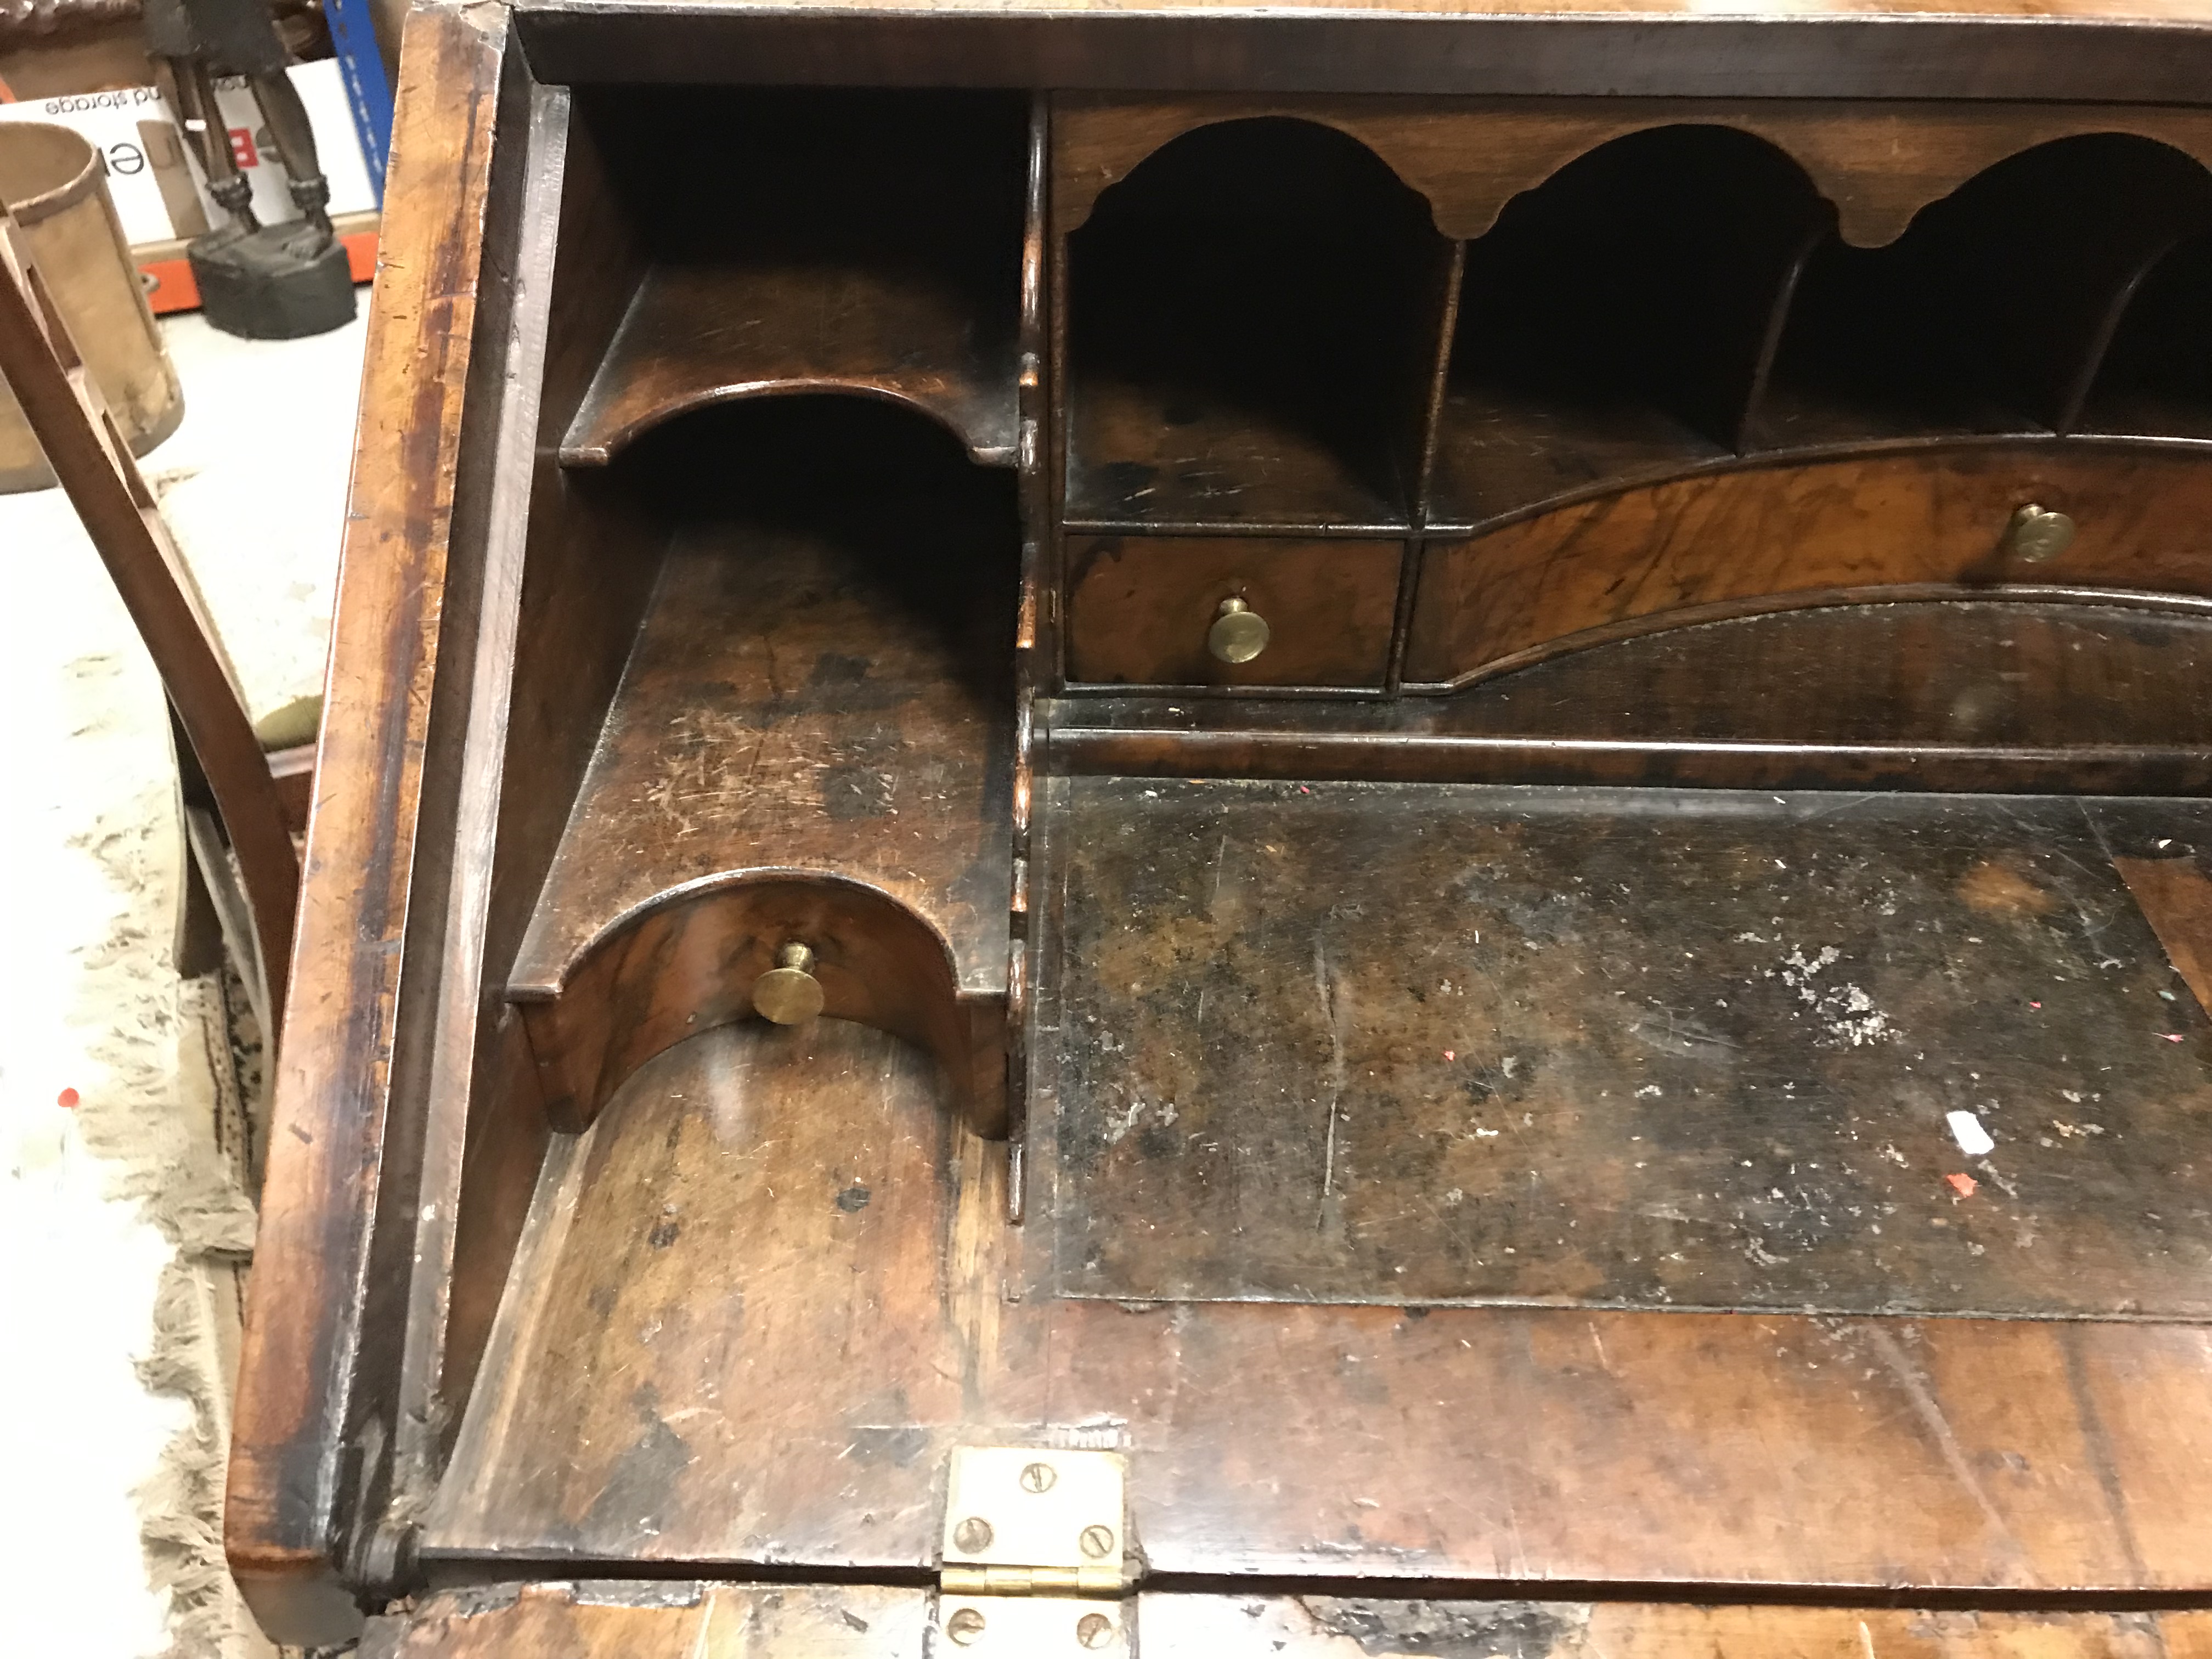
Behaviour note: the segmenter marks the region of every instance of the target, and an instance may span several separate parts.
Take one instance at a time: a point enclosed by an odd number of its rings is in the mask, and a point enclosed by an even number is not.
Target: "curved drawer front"
[[[1068,678],[1077,683],[1190,685],[1378,688],[1384,683],[1402,557],[1401,543],[1338,538],[1069,537]],[[1264,647],[1243,661],[1225,661],[1210,648],[1209,639],[1225,601],[1236,601],[1266,623]]]
[[[1425,558],[1406,660],[1407,681],[1425,684],[1466,683],[1581,644],[1697,620],[1818,602],[1822,596],[1886,588],[2100,589],[2212,596],[2212,454],[2040,443],[1966,450],[1924,451],[1705,474],[1585,500],[1461,542],[1431,542]],[[2014,514],[2029,504],[2069,516],[2076,530],[2070,545],[2041,562],[2023,556],[2008,537]]]

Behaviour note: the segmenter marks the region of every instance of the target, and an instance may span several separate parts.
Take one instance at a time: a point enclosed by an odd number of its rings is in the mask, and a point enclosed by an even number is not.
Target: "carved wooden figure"
[[[2212,1647],[2212,13],[2181,4],[1555,8],[893,3],[828,8],[524,3],[425,6],[413,16],[230,1493],[231,1559],[274,1635],[393,1655],[1675,1655],[2176,1656]]]

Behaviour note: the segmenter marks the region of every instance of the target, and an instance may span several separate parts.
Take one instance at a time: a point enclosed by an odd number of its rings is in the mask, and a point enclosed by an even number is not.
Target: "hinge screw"
[[[1079,1535],[1079,1546],[1085,1555],[1094,1559],[1103,1559],[1112,1551],[1115,1542],[1115,1534],[1112,1528],[1103,1525],[1093,1525],[1085,1528]]]
[[[962,1520],[955,1528],[954,1540],[956,1545],[963,1553],[973,1554],[981,1553],[990,1546],[994,1535],[993,1528],[983,1518],[972,1516]]]
[[[981,1613],[973,1607],[963,1607],[956,1610],[946,1621],[945,1627],[947,1636],[955,1643],[963,1646],[972,1644],[984,1630],[986,1622]]]
[[[1057,1475],[1051,1465],[1041,1462],[1027,1464],[1021,1472],[1019,1482],[1024,1490],[1033,1494],[1041,1494],[1050,1490],[1056,1482]]]
[[[1112,1639],[1114,1632],[1112,1621],[1107,1616],[1096,1613],[1085,1614],[1079,1621],[1076,1631],[1079,1642],[1085,1649],[1094,1650],[1106,1647]]]

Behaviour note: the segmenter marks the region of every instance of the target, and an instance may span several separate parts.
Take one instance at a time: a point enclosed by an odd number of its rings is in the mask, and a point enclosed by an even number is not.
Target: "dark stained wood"
[[[1864,1659],[1868,1652],[1910,1659],[2200,1659],[2212,1637],[2212,1621],[2199,1613],[2028,1613],[1938,1611],[1894,1607],[1699,1606],[1661,1603],[1360,1598],[1150,1592],[1129,1604],[1144,1652],[1183,1659],[1366,1659],[1408,1654],[1451,1659],[1669,1659],[1688,1651],[1716,1659]],[[859,1659],[921,1651],[931,1610],[927,1592],[869,1586],[781,1586],[635,1580],[451,1590],[429,1597],[410,1613],[373,1624],[364,1654],[380,1659]]]
[[[2153,598],[2136,605],[1972,601],[1865,604],[1771,613],[1668,629],[1573,652],[1448,695],[1359,702],[1123,696],[1071,697],[1048,707],[1047,725],[1056,770],[1113,775],[1426,781],[1570,782],[2069,793],[2200,793],[2212,787],[2212,692],[2200,670],[2210,623],[2202,605],[2162,611]]]
[[[238,1388],[224,1526],[230,1563],[264,1628],[300,1642],[334,1643],[358,1626],[359,1609],[337,1581],[341,1529],[351,1526],[362,1455],[341,1454],[353,1425],[348,1399],[358,1383],[388,1388],[385,1376],[355,1372],[366,1263],[383,1145],[424,757],[466,392],[506,16],[494,9],[434,5],[417,9],[406,43],[379,278],[367,351],[361,458],[353,482],[325,711],[319,801],[305,860],[294,983],[277,1067],[266,1180]]]
[[[1429,223],[1425,203],[1358,143],[1315,123],[1263,118],[1196,131],[1149,157],[1063,245],[1069,268],[1066,515],[1082,526],[1402,526],[1409,523],[1422,453],[1421,416],[1432,368],[1451,249]]]
[[[1838,590],[1942,586],[1960,595],[2016,584],[2201,595],[2209,592],[2196,532],[2212,505],[2212,464],[2186,451],[2119,451],[2053,443],[1932,447],[1790,466],[1763,465],[1599,495],[1462,542],[1427,545],[1405,668],[1408,681],[1461,684],[1554,653],[1571,640],[1790,604],[1812,603]],[[2081,533],[2059,559],[2034,566],[2006,558],[2001,544],[2012,512],[2027,501],[2071,514]]]
[[[1505,208],[1494,229],[1469,246],[1427,520],[1449,523],[1485,519],[1588,488],[1599,479],[1680,473],[1737,449],[1752,422],[1800,265],[1833,217],[1802,170],[1784,153],[1746,132],[1723,126],[1678,126],[1633,133],[1583,155]]]
[[[1431,204],[1439,232],[1459,240],[1485,236],[1513,196],[1535,188],[1580,156],[1626,135],[1676,125],[1723,125],[1759,137],[1794,159],[1838,212],[1844,239],[1857,246],[1879,246],[1901,236],[1916,213],[2004,158],[2043,143],[2083,132],[2127,131],[2166,143],[2212,167],[2212,117],[2201,108],[1826,102],[1763,92],[1753,100],[1512,99],[1295,99],[1222,94],[1175,99],[1067,95],[1058,100],[1053,225],[1064,236],[1086,222],[1101,193],[1177,136],[1204,125],[1259,116],[1287,116],[1325,124],[1361,141]]]
[[[2196,438],[2212,436],[2212,308],[2204,300],[2212,291],[2212,232],[2184,241],[2149,270],[2131,293],[2077,422],[2081,430],[2124,434],[2165,433]]]
[[[2054,140],[2006,158],[1923,211],[1894,245],[1869,251],[1831,240],[1813,257],[1799,282],[1767,394],[1750,422],[1749,441],[1762,447],[1787,447],[1917,433],[2070,430],[2126,303],[2146,271],[2212,214],[2212,177],[2199,161],[2148,138],[2105,131]],[[2029,224],[2048,251],[2035,259],[2021,258],[2019,237]]]
[[[1069,537],[1068,670],[1071,680],[1104,683],[1381,688],[1385,675],[1404,544],[1345,538]],[[1208,651],[1207,636],[1224,599],[1240,599],[1270,624],[1271,640],[1260,656],[1243,665],[1221,662]]]
[[[1846,798],[1566,792],[1089,779],[1058,781],[1062,922],[1042,969],[1058,999],[1059,1176],[1051,1207],[1060,1282],[1068,1292],[1127,1300],[1265,1298],[2023,1315],[2212,1316],[2212,1164],[2197,1156],[2195,1121],[2212,1102],[2212,1039],[2079,806],[1906,795]],[[2148,809],[2167,836],[2204,838],[2212,814],[2180,801]],[[1946,1124],[1947,1112],[1974,1113],[1998,1150],[1969,1156]],[[1947,1172],[1983,1183],[1972,1199],[1945,1186]]]
[[[600,94],[586,106],[614,158],[654,261],[562,447],[568,465],[601,465],[648,427],[709,403],[778,392],[852,391],[905,403],[945,423],[980,463],[1012,465],[1016,459],[1018,297],[1026,148],[1020,102],[995,95],[691,94],[642,98]],[[665,176],[670,154],[714,154],[718,164],[675,187]]]
[[[552,79],[695,84],[705,78],[743,84],[1032,86],[1192,93],[1231,85],[1353,93],[1709,96],[1743,99],[2109,100],[2130,104],[2194,100],[2212,73],[2199,0],[2072,0],[2062,14],[2039,0],[1844,0],[1784,12],[1716,14],[1687,0],[1590,0],[1532,10],[1525,0],[1416,0],[1383,13],[1317,0],[1259,12],[1221,6],[1218,0],[1170,0],[1136,15],[1118,5],[1031,0],[976,14],[940,0],[887,0],[832,10],[698,10],[644,0],[540,3],[521,9],[532,53]]]
[[[871,1009],[908,1036],[966,1025],[952,999],[1004,1000],[1008,936],[1012,603],[1018,542],[1008,480],[977,471],[916,417],[856,400],[823,400],[811,412],[760,405],[694,434],[696,448],[668,461],[669,476],[715,479],[717,468],[749,474],[727,507],[677,534],[510,978],[509,997],[525,1004],[556,1120],[578,1127],[632,1066],[678,1035],[749,1009],[751,981],[772,964],[780,928],[830,927],[817,950],[839,985],[831,1008],[864,1018]],[[995,1078],[972,1108],[988,1122],[999,1112]],[[964,1033],[939,1052],[967,1054]]]

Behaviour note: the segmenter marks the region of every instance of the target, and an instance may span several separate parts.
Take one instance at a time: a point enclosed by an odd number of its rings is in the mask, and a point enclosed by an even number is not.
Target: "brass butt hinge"
[[[1015,1447],[962,1447],[953,1450],[943,1538],[937,1628],[951,1646],[985,1659],[992,1656],[1127,1656],[1131,1650],[1129,1591],[1134,1587],[1126,1533],[1125,1456],[1118,1452]]]

